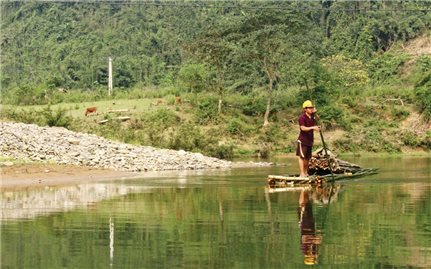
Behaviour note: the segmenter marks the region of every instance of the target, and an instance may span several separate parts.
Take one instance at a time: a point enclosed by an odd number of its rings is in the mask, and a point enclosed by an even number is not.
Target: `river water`
[[[180,172],[174,176],[101,182],[58,187],[32,188],[1,192],[1,268],[248,268],[363,268],[431,268],[431,157],[349,158],[342,159],[367,167],[379,168],[378,174],[341,182],[321,188],[302,188],[269,194],[265,189],[266,175],[271,174],[283,175],[297,171],[296,159],[281,159],[275,160],[288,165],[262,168],[248,168],[219,171]]]

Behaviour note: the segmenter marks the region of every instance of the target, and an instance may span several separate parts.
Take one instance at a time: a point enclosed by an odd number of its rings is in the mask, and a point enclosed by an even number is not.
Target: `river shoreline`
[[[7,158],[0,161],[0,191],[33,187],[38,187],[68,185],[93,182],[101,181],[120,180],[139,178],[167,177],[174,177],[185,172],[184,170],[162,171],[133,172],[127,171],[118,171],[110,169],[106,169],[82,166],[53,164],[44,162],[30,162],[23,160],[14,160]],[[286,165],[285,159],[292,160],[291,165],[295,164],[295,156],[292,154],[277,155],[272,157],[282,161],[280,163],[262,162],[252,161],[250,156],[249,161],[235,161],[231,162],[232,166],[226,169],[263,167],[272,165],[277,166]],[[429,153],[418,152],[411,154],[340,154],[344,157],[385,157],[389,158],[418,157],[430,156]],[[213,171],[221,169],[204,169],[204,171]]]
[[[120,171],[109,169],[105,169],[90,167],[70,165],[63,165],[33,162],[28,164],[18,160],[14,162],[10,161],[0,162],[0,169],[1,178],[0,183],[0,191],[19,188],[52,186],[67,185],[100,181],[123,180],[138,178],[174,177],[184,173],[193,173],[193,171],[214,171],[239,168],[252,168],[270,166],[275,164],[266,162],[233,162],[231,168],[191,170],[148,171],[144,172]]]
[[[165,174],[175,175],[181,171],[212,170],[216,169],[223,170],[238,167],[247,167],[268,166],[272,163],[258,162],[233,162],[182,150],[161,149],[148,146],[134,145],[106,139],[93,134],[81,133],[58,127],[41,127],[34,124],[29,124],[9,122],[0,122],[0,157],[4,160],[0,162],[1,176],[1,188],[16,186],[37,186],[61,184],[78,181],[120,179],[139,177],[143,178]]]
[[[194,171],[223,170],[235,168],[251,168],[275,165],[269,162],[261,162],[251,157],[248,161],[228,161],[205,156],[198,153],[161,149],[127,144],[108,140],[91,134],[73,132],[64,128],[52,127],[41,127],[30,124],[1,122],[0,127],[0,169],[1,178],[0,189],[36,186],[48,186],[69,184],[91,182],[103,180],[115,180],[169,176],[176,176],[187,171]],[[287,163],[284,158],[297,158],[292,154],[273,156],[281,160],[278,165]],[[296,165],[296,160],[291,162]]]

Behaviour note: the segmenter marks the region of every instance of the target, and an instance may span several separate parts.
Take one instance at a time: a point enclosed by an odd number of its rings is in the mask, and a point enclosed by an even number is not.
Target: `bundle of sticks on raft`
[[[313,157],[310,159],[309,168],[309,174],[319,175],[323,175],[330,174],[332,169],[332,174],[354,174],[361,171],[363,169],[358,165],[354,164],[338,159],[336,155],[327,149],[326,152],[323,148],[317,150],[313,153]]]
[[[328,150],[319,149],[313,153],[313,156],[310,160],[308,172],[310,176],[306,177],[300,177],[297,175],[269,175],[267,179],[267,188],[269,192],[274,192],[275,189],[280,190],[292,187],[295,187],[308,184],[322,184],[336,181],[344,179],[350,179],[377,173],[377,169],[373,168],[362,168],[358,165],[338,159],[336,155]]]

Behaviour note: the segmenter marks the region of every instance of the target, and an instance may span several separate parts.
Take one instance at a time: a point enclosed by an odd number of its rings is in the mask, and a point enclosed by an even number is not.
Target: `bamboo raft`
[[[377,173],[377,169],[373,168],[362,168],[358,165],[347,162],[339,159],[332,153],[325,155],[322,149],[315,152],[310,160],[309,171],[310,176],[306,177],[300,177],[297,175],[289,175],[285,176],[279,175],[269,175],[267,179],[267,189],[271,192],[290,190],[296,188],[301,188],[315,184],[321,184],[343,180],[356,178]]]

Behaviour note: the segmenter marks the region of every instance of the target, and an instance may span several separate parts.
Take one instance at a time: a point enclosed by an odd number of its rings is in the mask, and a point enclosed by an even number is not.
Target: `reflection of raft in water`
[[[362,168],[359,166],[336,158],[336,156],[331,153],[325,156],[323,150],[319,150],[314,153],[314,155],[310,161],[309,170],[310,177],[300,177],[296,175],[280,176],[282,175],[269,175],[267,179],[267,188],[272,192],[289,190],[293,188],[304,187],[311,184],[318,184],[348,179],[356,178],[377,173],[377,169],[373,168]]]

